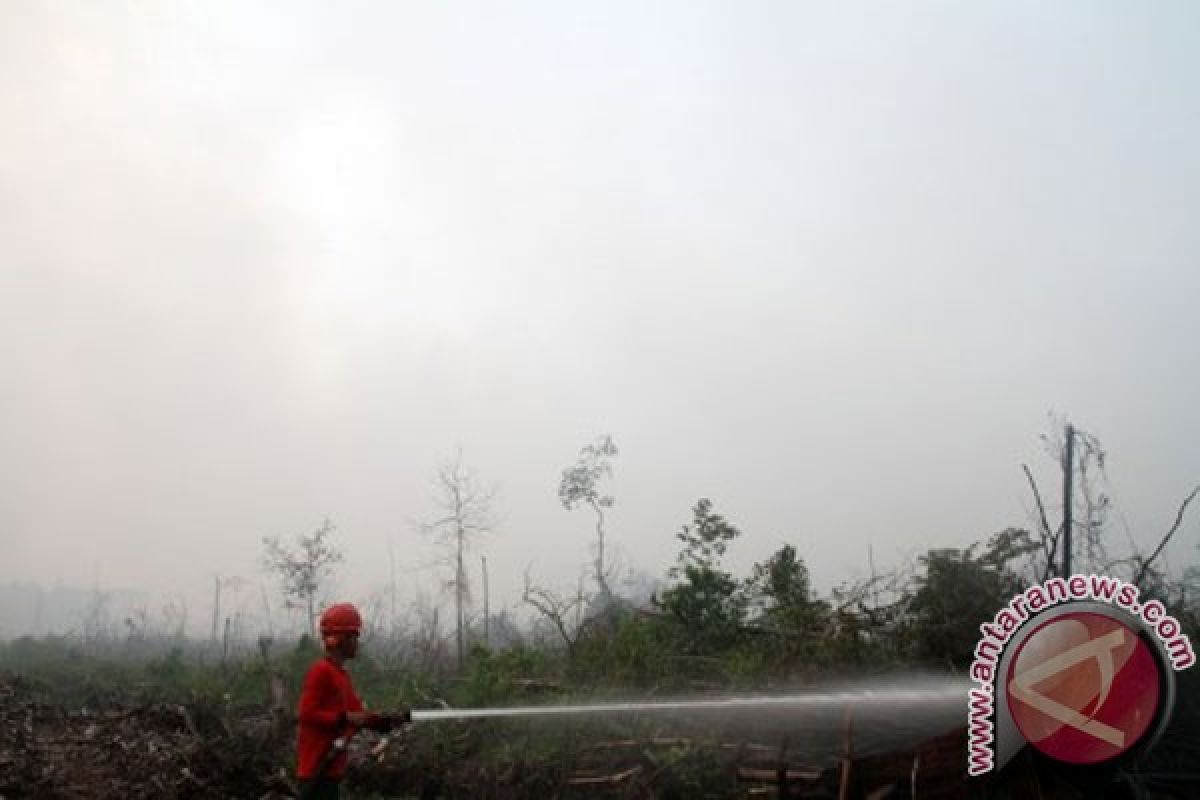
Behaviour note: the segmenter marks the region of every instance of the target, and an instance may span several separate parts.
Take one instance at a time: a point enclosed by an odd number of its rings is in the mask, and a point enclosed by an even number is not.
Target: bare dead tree
[[[188,607],[186,601],[180,597],[166,601],[161,610],[162,627],[165,632],[176,639],[181,641],[185,638],[188,616]]]
[[[1059,542],[1062,532],[1061,524],[1057,530],[1051,530],[1039,488],[1027,464],[1022,464],[1022,468],[1027,478],[1035,503],[1038,514],[1037,518],[1038,526],[1039,542],[1045,558],[1045,563],[1042,572],[1042,581],[1046,580],[1056,572],[1056,559]]]
[[[1095,571],[1107,558],[1107,548],[1104,536],[1111,507],[1111,498],[1100,486],[1098,479],[1103,475],[1106,453],[1097,437],[1084,431],[1075,430],[1075,440],[1078,454],[1079,493],[1083,501],[1082,513],[1077,519],[1088,570]]]
[[[916,565],[911,562],[905,562],[891,569],[880,572],[874,572],[865,579],[843,582],[831,590],[831,607],[833,611],[841,613],[853,613],[869,616],[875,616],[877,612],[883,613],[900,606],[906,601],[916,573]]]
[[[484,647],[490,647],[490,596],[489,579],[486,556],[481,556],[481,572],[483,587],[483,613],[484,635]]]
[[[1065,419],[1051,415],[1051,426],[1055,433],[1042,434],[1040,438],[1046,451],[1057,463],[1065,465],[1067,449],[1066,436],[1070,436],[1077,452],[1072,459],[1070,484],[1079,488],[1070,494],[1070,510],[1064,501],[1062,519],[1056,527],[1051,527],[1040,489],[1028,465],[1021,464],[1035,502],[1039,549],[1046,561],[1041,570],[1043,580],[1059,573],[1059,564],[1064,560],[1066,541],[1071,541],[1072,561],[1076,551],[1082,550],[1086,559],[1086,569],[1095,570],[1107,561],[1107,549],[1104,537],[1112,500],[1101,488],[1100,480],[1104,475],[1106,452],[1096,436],[1066,423]],[[1077,497],[1082,500],[1082,508],[1076,508]],[[1070,536],[1066,536],[1068,520],[1070,525]],[[1069,432],[1059,436],[1058,429]]]
[[[410,616],[415,622],[411,635],[411,649],[414,665],[423,672],[442,675],[448,657],[446,645],[447,634],[443,633],[439,610],[435,603],[421,594],[413,604]]]
[[[386,603],[386,591],[377,588],[369,594],[361,603],[364,625],[361,635],[362,642],[370,643],[379,639],[384,626],[383,620],[387,618],[384,610]]]
[[[103,590],[96,586],[89,595],[88,602],[83,614],[82,625],[82,634],[84,645],[94,647],[98,645],[102,640],[114,638],[111,626],[111,606],[114,594],[108,590]]]
[[[266,627],[266,636],[270,639],[274,639],[274,624],[272,611],[265,585],[261,581],[258,583],[263,611],[263,617]]]
[[[1130,556],[1110,559],[1104,535],[1113,505],[1110,493],[1101,487],[1109,485],[1106,470],[1107,453],[1097,436],[1069,425],[1062,419],[1052,417],[1053,428],[1070,431],[1078,456],[1073,466],[1077,479],[1074,483],[1079,487],[1069,501],[1076,506],[1076,494],[1082,502],[1073,516],[1072,531],[1081,534],[1076,540],[1081,543],[1071,549],[1082,549],[1085,557],[1085,568],[1106,573],[1117,567],[1126,567],[1131,570],[1133,583],[1145,590],[1149,578],[1157,573],[1154,564],[1181,526],[1188,506],[1200,492],[1200,485],[1186,496],[1178,508],[1173,523],[1150,554],[1144,556],[1130,537]],[[1057,529],[1051,528],[1040,490],[1028,465],[1021,464],[1035,502],[1037,527],[1042,553],[1046,560],[1043,572],[1043,580],[1055,574],[1067,513]],[[1066,447],[1064,438],[1046,433],[1040,437],[1048,453],[1062,464]]]
[[[547,587],[534,584],[531,575],[531,568],[527,568],[524,574],[524,589],[522,600],[533,608],[548,622],[552,625],[564,644],[568,659],[573,661],[576,645],[591,619],[584,619],[581,615],[586,600],[582,592],[564,593]]]
[[[466,605],[469,600],[469,582],[463,556],[475,539],[493,530],[498,525],[492,510],[498,490],[483,485],[475,472],[465,465],[460,448],[453,460],[440,467],[435,475],[432,500],[437,511],[435,519],[420,526],[425,534],[432,537],[448,551],[453,577],[449,584],[454,593],[456,616],[456,662],[460,671],[463,667],[465,650],[464,633],[466,625]]]
[[[232,589],[235,594],[235,614],[239,614],[241,610],[236,608],[241,591],[248,583],[245,579],[238,576],[223,577],[219,573],[214,575],[214,593],[211,632],[210,636],[211,642],[215,645],[218,639],[218,629],[221,616],[222,590],[226,588]]]
[[[1137,586],[1142,587],[1154,561],[1158,558],[1171,539],[1181,526],[1187,507],[1200,492],[1200,484],[1188,494],[1179,507],[1173,524],[1162,538],[1153,552],[1146,558],[1134,558],[1140,564],[1133,582]]]

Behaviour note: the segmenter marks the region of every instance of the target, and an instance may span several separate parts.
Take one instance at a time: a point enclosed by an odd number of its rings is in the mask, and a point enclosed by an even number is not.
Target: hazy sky
[[[1116,502],[1143,546],[1157,539],[1200,474],[1200,321],[1200,7],[1193,3],[687,3],[2,3],[0,18],[0,577],[204,597],[215,573],[260,578],[261,536],[309,532],[330,515],[347,552],[340,594],[360,599],[386,582],[389,539],[399,552],[407,590],[434,587],[429,547],[408,525],[430,513],[429,477],[458,445],[484,478],[499,483],[504,525],[485,543],[498,605],[515,602],[522,570],[571,585],[587,557],[591,519],[557,504],[558,474],[596,434],[610,432],[618,445],[610,537],[629,562],[661,575],[678,550],[672,536],[702,495],[745,531],[729,560],[739,570],[792,541],[823,587],[865,571],[869,542],[883,565],[933,546],[960,546],[1027,518],[1022,461],[1035,466],[1052,496],[1059,482],[1038,441],[1054,409],[1105,441]],[[1200,513],[1193,514],[1170,552],[1173,566],[1199,555]]]

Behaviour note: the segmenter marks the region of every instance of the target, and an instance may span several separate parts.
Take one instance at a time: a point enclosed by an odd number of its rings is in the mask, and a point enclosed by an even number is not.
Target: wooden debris
[[[782,772],[785,782],[814,782],[821,777],[823,770],[815,767],[807,768],[789,768],[782,770],[776,769],[745,767],[737,767],[737,779],[748,782],[771,783],[778,783]]]
[[[567,781],[568,785],[579,787],[590,786],[612,786],[621,784],[642,771],[642,767],[638,765],[614,774],[598,776],[575,776]]]

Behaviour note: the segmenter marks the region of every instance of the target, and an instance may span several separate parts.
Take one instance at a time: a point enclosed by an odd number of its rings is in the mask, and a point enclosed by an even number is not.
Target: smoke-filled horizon
[[[494,609],[518,604],[523,574],[568,590],[588,567],[594,527],[588,510],[565,511],[556,493],[561,473],[598,434],[616,441],[607,541],[615,558],[660,579],[679,551],[674,537],[700,496],[743,531],[726,560],[740,574],[787,542],[795,545],[820,589],[866,574],[868,547],[880,568],[1033,521],[1022,462],[1033,468],[1055,517],[1062,489],[1039,439],[1061,413],[1105,443],[1113,548],[1153,547],[1200,476],[1200,416],[1195,415],[1200,234],[1192,218],[1200,200],[1200,20],[1194,4],[835,4],[531,4],[500,10],[491,4],[208,4],[111,7],[14,2],[0,8],[0,360],[0,582],[145,591],[156,607],[182,597],[202,630],[215,576],[244,578],[246,599],[272,582],[261,570],[262,538],[312,533],[329,516],[346,557],[330,591],[361,600],[390,587],[394,563],[404,599],[437,595],[449,575],[416,525],[434,515],[430,482],[456,450],[497,491],[497,526],[470,554],[473,578],[487,555]],[[1200,515],[1192,513],[1165,554],[1175,572],[1196,560]]]

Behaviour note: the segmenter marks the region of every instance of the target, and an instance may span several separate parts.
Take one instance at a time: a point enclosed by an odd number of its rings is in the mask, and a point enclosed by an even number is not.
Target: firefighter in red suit
[[[306,800],[338,800],[341,779],[346,767],[347,755],[344,748],[335,746],[337,739],[343,744],[361,727],[386,733],[396,722],[395,716],[367,713],[355,691],[343,663],[356,656],[362,623],[360,614],[352,604],[340,603],[327,609],[321,616],[320,629],[326,656],[312,665],[305,678],[298,709],[298,764],[297,773],[301,786],[300,796]]]

